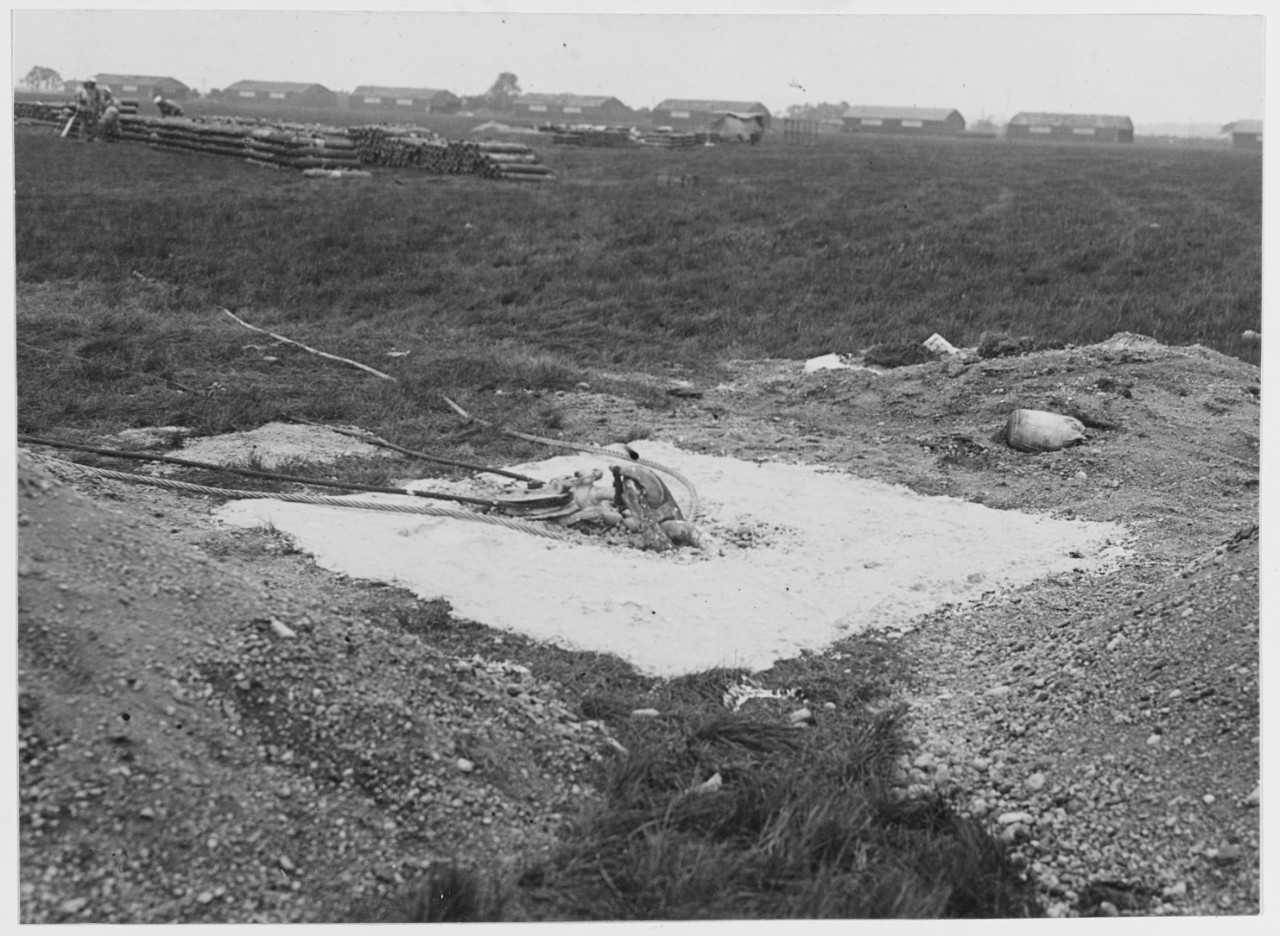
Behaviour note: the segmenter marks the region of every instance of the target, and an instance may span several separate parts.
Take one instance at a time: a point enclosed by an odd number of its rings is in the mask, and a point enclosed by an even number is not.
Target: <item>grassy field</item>
[[[49,128],[15,130],[18,412],[20,431],[80,439],[133,426],[179,424],[207,433],[252,428],[285,415],[361,425],[404,446],[450,454],[464,439],[440,395],[447,392],[479,415],[534,432],[559,425],[555,399],[538,393],[587,382],[661,410],[671,398],[621,371],[713,381],[728,360],[854,352],[882,342],[920,342],[936,330],[956,345],[975,345],[985,331],[1030,336],[1039,344],[1084,343],[1127,329],[1174,344],[1198,342],[1256,363],[1260,352],[1239,333],[1261,327],[1261,161],[1257,154],[1128,146],[1015,145],[995,140],[916,141],[833,138],[806,149],[781,143],[687,151],[577,149],[532,142],[558,176],[554,183],[520,184],[385,171],[363,181],[312,180],[226,158],[64,142]],[[941,801],[898,808],[884,795],[892,761],[904,748],[892,713],[849,726],[850,736],[821,736],[803,749],[761,725],[710,717],[723,709],[690,678],[661,690],[680,718],[620,738],[650,767],[602,778],[606,807],[580,821],[554,860],[533,865],[519,886],[542,918],[687,918],[691,916],[1010,916],[1035,912],[996,843]],[[249,332],[218,311],[219,306],[300,342],[386,370],[397,382],[380,381]],[[729,752],[743,769],[731,797],[681,798],[687,779]],[[468,433],[467,457],[495,461],[534,454],[527,442]],[[882,692],[893,667],[889,656],[855,680],[833,672],[830,692]],[[632,701],[626,675],[601,674],[600,699]],[[346,479],[378,483],[392,467],[370,465]],[[697,175],[697,186],[656,185],[657,174]],[[426,899],[419,918],[449,917]]]
[[[245,338],[213,311],[221,305],[306,343],[386,367],[416,402],[444,384],[458,391],[491,384],[538,388],[572,385],[587,368],[707,369],[724,359],[854,352],[879,342],[920,341],[937,331],[956,345],[974,344],[984,331],[1007,331],[1046,343],[1083,343],[1126,329],[1176,344],[1198,342],[1256,363],[1260,352],[1240,332],[1261,327],[1261,162],[1257,154],[1111,146],[1016,145],[998,141],[829,140],[809,149],[780,143],[686,151],[580,149],[535,143],[559,180],[530,185],[386,171],[361,184],[335,184],[251,167],[231,158],[155,152],[135,145],[81,147],[40,128],[21,128],[16,141],[16,271],[21,289],[44,284],[18,311],[20,377],[39,379],[19,396],[23,425],[43,429],[113,411],[111,373],[151,374],[202,387],[220,381],[231,366],[246,371],[236,392],[275,383],[269,367],[249,361]],[[377,399],[316,401],[308,384],[300,396],[272,385],[271,400],[303,405],[313,417],[386,418]],[[697,174],[700,185],[684,188],[655,184],[657,173]],[[211,432],[237,421],[181,412]],[[394,348],[414,353],[390,361],[382,355]]]

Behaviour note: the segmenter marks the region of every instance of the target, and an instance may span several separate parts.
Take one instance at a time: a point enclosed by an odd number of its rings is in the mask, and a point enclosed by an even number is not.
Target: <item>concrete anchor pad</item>
[[[274,525],[326,569],[403,586],[424,598],[446,598],[460,617],[575,649],[614,653],[651,675],[672,676],[721,665],[758,669],[864,630],[901,634],[919,616],[944,605],[1075,569],[1103,573],[1124,556],[1125,529],[1117,525],[998,510],[951,498],[922,496],[904,488],[800,465],[762,463],[686,452],[662,442],[633,443],[643,457],[678,469],[696,486],[704,507],[698,521],[704,548],[658,555],[604,542],[585,534],[565,543],[470,521],[255,500],[227,503],[218,514],[224,522],[241,526]],[[609,458],[575,453],[514,468],[546,480],[609,464]],[[412,487],[459,491],[459,483],[423,482]],[[465,483],[469,490],[496,493],[499,486],[481,487],[487,478]],[[681,486],[670,484],[682,507],[689,503]]]

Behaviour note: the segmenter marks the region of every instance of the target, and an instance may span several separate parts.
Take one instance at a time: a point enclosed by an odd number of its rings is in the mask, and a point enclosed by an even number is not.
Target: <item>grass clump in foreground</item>
[[[900,708],[869,708],[863,700],[886,693],[887,681],[873,666],[891,650],[871,643],[858,672],[842,671],[852,658],[806,658],[757,677],[761,686],[799,680],[804,698],[753,699],[733,712],[721,700],[743,671],[717,670],[678,679],[607,706],[585,698],[582,707],[609,713],[609,729],[628,751],[612,762],[598,782],[604,801],[587,808],[563,835],[557,851],[504,882],[451,865],[417,883],[402,909],[411,920],[688,920],[778,918],[914,918],[1021,917],[1039,915],[1029,884],[1009,861],[1003,847],[975,821],[958,815],[942,794],[904,798],[893,782],[899,759],[907,750]],[[812,723],[796,728],[788,716],[803,704],[818,713]],[[657,717],[630,717],[631,706],[657,709]]]

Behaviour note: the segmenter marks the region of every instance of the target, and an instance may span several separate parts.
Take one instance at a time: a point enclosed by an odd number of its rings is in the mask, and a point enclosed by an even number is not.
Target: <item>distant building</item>
[[[357,86],[348,98],[348,108],[352,110],[385,112],[390,111],[408,113],[434,113],[453,114],[458,112],[461,106],[460,97],[446,90],[374,86]]]
[[[952,135],[964,132],[966,125],[964,118],[957,110],[941,108],[864,106],[855,106],[846,111],[842,117],[843,131],[850,133],[864,133],[918,135]]]
[[[771,124],[771,113],[761,102],[696,99],[667,99],[654,106],[650,116],[652,123],[659,126],[670,126],[677,130],[710,129],[724,114],[757,114],[763,116],[763,123],[766,128]]]
[[[1263,122],[1259,120],[1240,120],[1226,125],[1222,128],[1222,132],[1230,135],[1233,148],[1248,149],[1261,149],[1263,136]]]
[[[269,104],[287,104],[304,107],[335,108],[337,103],[337,94],[321,85],[313,83],[279,82],[252,80],[243,80],[230,85],[223,92],[222,99],[228,103]]]
[[[557,123],[628,123],[634,116],[632,110],[615,97],[568,94],[531,93],[518,95],[511,104],[511,108],[517,115]]]
[[[1021,112],[1015,115],[1006,126],[1006,139],[1034,139],[1085,142],[1107,142],[1132,143],[1134,139],[1134,129],[1132,121],[1126,116],[1036,113]]]
[[[175,100],[187,100],[192,90],[184,83],[171,77],[99,73],[94,76],[98,84],[109,86],[118,98],[136,98],[150,103],[156,95]]]

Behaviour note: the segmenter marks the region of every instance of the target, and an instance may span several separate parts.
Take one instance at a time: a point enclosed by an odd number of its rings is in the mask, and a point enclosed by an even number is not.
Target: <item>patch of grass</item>
[[[856,700],[881,699],[897,666],[886,643],[853,639],[849,655],[789,662],[790,670],[755,675],[764,684],[786,689],[785,678],[807,671],[818,690],[842,702],[835,710],[822,709],[812,727],[794,727],[786,715],[800,700],[757,699],[735,713],[722,706],[723,691],[741,678],[742,670],[718,669],[650,685],[582,696],[584,714],[605,720],[628,753],[612,762],[597,784],[606,797],[574,822],[558,850],[545,860],[525,864],[516,881],[502,884],[522,918],[544,920],[680,920],[809,917],[946,917],[1027,916],[1037,913],[1028,885],[1005,859],[1003,848],[977,824],[958,816],[943,796],[905,801],[891,791],[896,761],[906,750],[899,709],[874,710]],[[834,693],[825,683],[838,673],[857,688]],[[657,708],[657,718],[629,718],[631,708]],[[698,793],[698,787],[718,776],[719,787]]]

